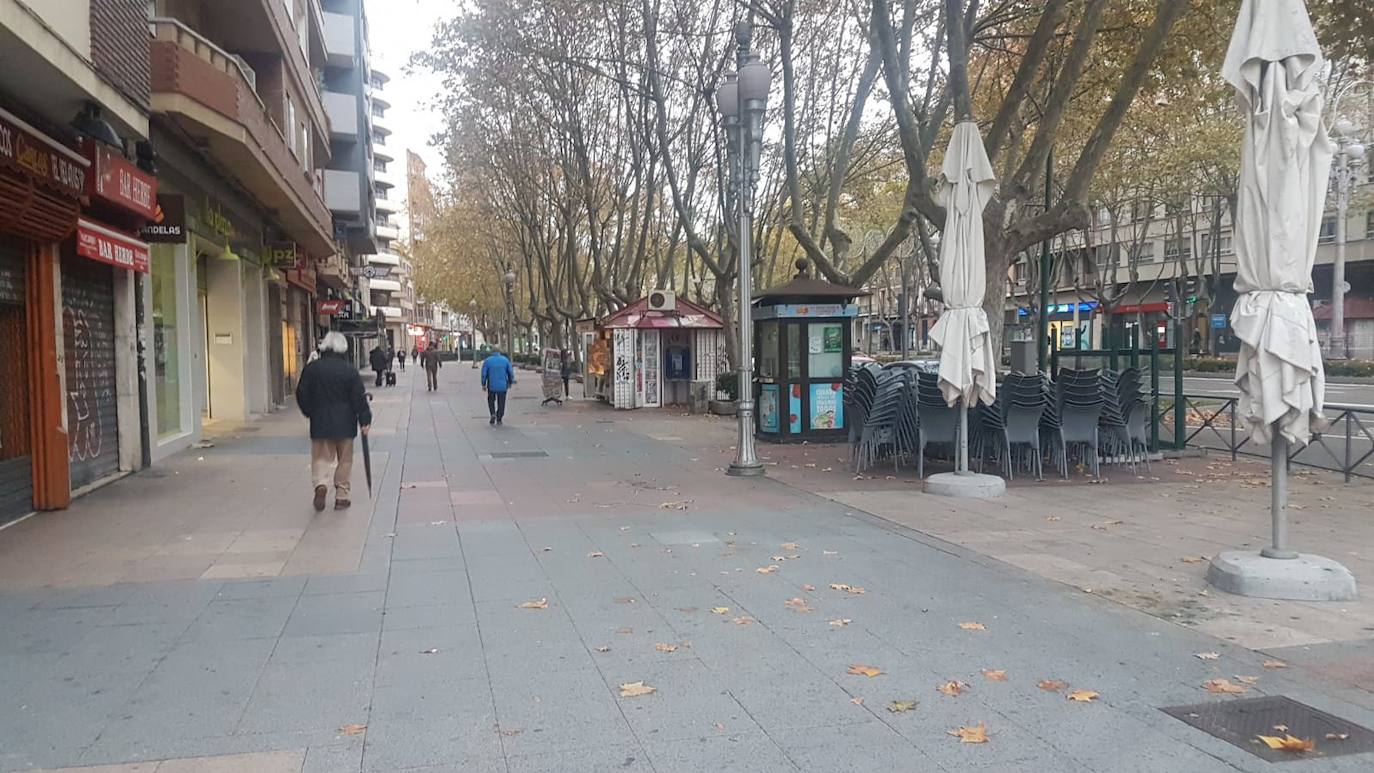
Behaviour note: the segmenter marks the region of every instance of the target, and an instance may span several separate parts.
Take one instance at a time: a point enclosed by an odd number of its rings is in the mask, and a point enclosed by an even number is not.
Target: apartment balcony
[[[396,306],[391,306],[373,306],[374,313],[377,311],[381,311],[388,320],[400,320],[402,317],[402,309]]]
[[[376,254],[368,255],[366,259],[368,263],[376,265],[382,265],[399,267],[401,262],[400,258],[397,254],[381,252]]]
[[[325,201],[330,211],[343,215],[361,215],[363,211],[362,183],[358,172],[345,170],[324,170]]]
[[[341,291],[350,289],[352,283],[347,259],[341,252],[328,258],[316,262],[317,278],[328,286]]]
[[[369,116],[374,134],[385,136],[389,136],[392,132],[391,123],[389,118],[384,116],[379,116],[372,112]]]
[[[395,240],[400,238],[400,230],[395,224],[388,224],[378,223],[376,230],[376,235],[378,239],[387,240]]]
[[[386,199],[378,197],[376,201],[376,210],[380,213],[396,213],[401,211],[401,205],[399,201],[392,199]]]
[[[401,290],[401,285],[399,281],[394,279],[374,278],[369,281],[369,287],[372,291],[392,293],[399,293]]]
[[[337,92],[325,91],[323,95],[324,108],[330,122],[331,138],[356,140],[359,132],[358,109],[358,100],[357,95]]]
[[[319,191],[314,186],[314,177],[298,160],[253,87],[249,72],[237,59],[175,19],[153,19],[155,38],[151,43],[150,62],[153,112],[167,117],[183,131],[265,208],[274,212],[289,236],[314,256],[325,256],[335,253],[330,213]]]
[[[336,67],[352,67],[357,61],[357,51],[354,18],[348,14],[324,12],[324,44],[327,64]]]
[[[391,162],[395,161],[395,157],[388,152],[386,148],[374,142],[371,149],[374,159],[386,162]]]
[[[399,188],[404,187],[405,183],[397,164],[391,163],[385,171],[374,170],[374,179],[376,184],[390,188]]]

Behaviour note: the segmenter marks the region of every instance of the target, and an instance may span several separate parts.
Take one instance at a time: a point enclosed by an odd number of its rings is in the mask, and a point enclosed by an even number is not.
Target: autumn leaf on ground
[[[830,620],[829,623],[830,626],[841,627],[849,625],[852,621],[850,619],[838,618],[839,619]]]
[[[983,624],[976,622],[963,622],[958,625],[962,630],[973,630],[982,631],[987,629]]]
[[[853,697],[850,702],[855,705],[861,706],[864,705],[864,697]]]
[[[660,642],[655,644],[655,650],[659,652],[668,653],[675,652],[678,648],[678,646],[674,644],[664,643]]]
[[[974,744],[983,744],[989,741],[984,723],[980,722],[978,725],[971,727],[961,727],[956,730],[946,731],[950,735],[959,738],[961,743]]]
[[[1271,749],[1295,752],[1309,752],[1315,750],[1315,740],[1298,738],[1286,733],[1283,737],[1258,735],[1257,738]]]
[[[500,730],[500,735],[507,737],[513,737],[518,735],[523,731],[517,728],[511,728],[509,729],[504,729]]]
[[[747,616],[742,616],[734,618],[733,623],[742,626],[747,626],[756,622],[754,618]]]
[[[1255,676],[1247,676],[1237,675],[1233,677],[1239,682],[1245,685],[1255,685],[1259,680],[1259,678]]]
[[[892,713],[900,713],[910,711],[916,709],[920,701],[914,700],[903,700],[893,701],[887,706],[887,710]]]
[[[966,684],[956,680],[952,680],[937,686],[937,691],[951,697],[957,697],[967,688]]]
[[[804,599],[798,598],[792,598],[785,602],[785,606],[795,612],[802,613],[810,612],[811,609]]]
[[[623,627],[616,630],[615,633],[621,635],[632,635],[634,631],[632,627]]]
[[[367,724],[363,723],[364,724],[345,724],[339,728],[339,732],[344,735],[355,736],[363,733],[367,729]]]
[[[1221,653],[1213,652],[1205,652],[1201,653],[1196,653],[1195,657],[1202,660],[1214,660],[1219,659]]]
[[[605,645],[595,647],[595,650],[600,653],[605,653],[610,651],[611,649],[610,647]]]
[[[803,585],[802,588],[805,591],[813,591],[816,589],[814,585],[809,583]]]
[[[873,666],[860,664],[856,664],[849,667],[847,673],[854,675],[862,675],[870,678],[885,673],[880,669]]]
[[[1124,522],[1120,520],[1112,520],[1103,522],[1091,524],[1091,529],[1107,531],[1109,527],[1123,524]]]
[[[839,551],[829,550],[823,550],[821,555],[837,555]]]
[[[1348,740],[1350,733],[1328,733],[1324,735],[1325,740],[1340,741]]]
[[[622,604],[630,604],[636,601],[634,597],[616,597],[614,600],[615,603]]]
[[[730,607],[715,607],[710,611],[714,614],[719,615],[725,615],[730,611]]]
[[[1207,561],[1207,557],[1203,556],[1186,556],[1180,559],[1183,563],[1201,563]]]
[[[1203,688],[1210,692],[1220,694],[1239,694],[1247,692],[1247,688],[1242,685],[1235,684],[1224,678],[1216,678],[1203,683]]]
[[[1059,691],[1063,689],[1067,686],[1063,681],[1047,679],[1045,680],[1041,680],[1037,685],[1040,689],[1053,692]]]
[[[865,589],[861,587],[840,583],[833,583],[829,586],[834,590],[844,591],[853,594],[861,594],[865,593]]]
[[[1274,725],[1273,729],[1281,733],[1286,733],[1290,728],[1286,725],[1280,724],[1278,725]]]
[[[999,670],[983,669],[982,674],[990,681],[997,681],[999,682],[1006,681],[1006,674],[1005,670]]]
[[[1062,520],[1061,516],[1052,515],[1045,518],[1046,522],[1057,522]]]
[[[638,682],[624,683],[619,686],[619,692],[621,697],[636,697],[650,694],[656,691],[654,687],[647,685],[642,681],[636,681]]]
[[[688,509],[691,500],[685,500],[687,501],[673,502],[664,502],[659,505],[660,509],[671,510],[679,510],[684,511]]]
[[[420,654],[424,654],[428,655],[432,654],[436,654],[440,651],[436,648],[431,648],[424,650],[420,651]]]
[[[524,602],[518,605],[518,608],[525,609],[548,609],[548,602],[546,598],[540,598],[540,599]]]
[[[777,565],[767,565],[769,566],[760,567],[755,570],[757,573],[766,574],[774,573],[778,571]]]
[[[588,558],[597,558],[604,557],[604,553],[600,551],[595,551],[588,553]]]
[[[1279,660],[1272,659],[1263,661],[1262,666],[1268,669],[1283,669],[1288,668],[1288,664],[1286,662]]]
[[[1095,691],[1079,689],[1070,692],[1065,696],[1068,700],[1080,702],[1090,702],[1099,697],[1099,693]]]

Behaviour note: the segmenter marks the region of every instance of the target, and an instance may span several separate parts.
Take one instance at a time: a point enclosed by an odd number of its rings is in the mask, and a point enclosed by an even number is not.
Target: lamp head
[[[507,285],[513,285],[517,279],[515,272],[512,270],[508,270],[505,275],[504,279]]]
[[[82,108],[71,122],[71,126],[82,136],[119,148],[122,153],[123,143],[118,134],[110,123],[103,118],[101,107],[93,102],[86,102]]]
[[[758,60],[756,56],[752,56],[750,61],[741,68],[739,75],[739,93],[741,98],[746,101],[756,100],[766,102],[769,93],[771,78],[771,73],[767,65]]]
[[[1332,126],[1332,131],[1339,137],[1344,138],[1353,135],[1355,131],[1355,127],[1352,121],[1345,117],[1341,117],[1336,120]]]
[[[729,118],[737,115],[739,102],[738,77],[735,72],[727,72],[725,76],[725,81],[717,89],[715,94],[717,109],[723,117]]]
[[[752,36],[752,24],[748,21],[740,21],[735,26],[734,32],[736,38],[737,44],[743,47],[749,47]]]
[[[1359,165],[1364,162],[1366,154],[1366,148],[1362,143],[1354,142],[1345,147],[1344,151],[1352,165]]]

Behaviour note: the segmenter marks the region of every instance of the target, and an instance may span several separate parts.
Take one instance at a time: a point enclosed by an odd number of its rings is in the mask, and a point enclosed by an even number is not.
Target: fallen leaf
[[[849,667],[847,673],[854,675],[862,675],[870,678],[885,673],[877,667],[861,664],[857,664]]]
[[[900,713],[910,711],[916,709],[920,701],[914,700],[903,700],[893,701],[887,706],[887,710],[892,713]]]
[[[725,615],[730,611],[730,607],[715,607],[710,611],[714,614],[721,615]]]
[[[512,728],[510,729],[502,729],[500,732],[501,735],[507,737],[513,737],[519,735],[523,730],[516,728]]]
[[[781,549],[785,551],[794,551],[798,549],[798,543],[788,542],[783,544],[782,542]]]
[[[1279,724],[1281,725],[1274,725],[1273,729],[1281,733],[1286,733],[1290,728],[1286,725]]]
[[[742,616],[734,618],[733,623],[742,626],[746,626],[756,622],[752,617],[746,616]]]
[[[1061,516],[1052,515],[1045,518],[1046,522],[1057,522],[1062,520]]]
[[[518,608],[527,609],[548,609],[548,603],[546,598],[540,598],[540,599],[524,602],[518,605]]]
[[[775,556],[770,556],[770,560],[777,562],[781,562],[787,560],[787,557],[782,555],[773,555]]]
[[[688,509],[690,503],[690,499],[685,501],[675,502],[664,502],[659,505],[660,509],[671,510],[679,510],[684,511]]]
[[[853,594],[861,594],[865,593],[865,589],[858,586],[852,586],[847,584],[837,583],[833,583],[829,586],[835,590],[844,591]]]
[[[682,608],[677,608],[677,611],[687,614],[693,614],[697,612],[699,608],[693,607],[686,607]]]
[[[760,567],[755,570],[757,573],[766,574],[774,573],[778,571],[778,567],[775,565],[767,565],[769,566]]]
[[[849,625],[852,620],[840,618],[842,619],[838,619],[830,620],[828,624],[831,626],[840,627]]]
[[[1063,681],[1046,679],[1039,682],[1037,685],[1040,689],[1048,691],[1056,692],[1065,688],[1066,684]]]
[[[1245,685],[1255,685],[1259,680],[1259,678],[1255,676],[1246,676],[1236,675],[1234,678],[1239,682]]]
[[[440,651],[436,648],[432,648],[430,649],[423,650],[419,653],[427,655],[432,654],[436,654]]]
[[[588,553],[588,558],[597,558],[604,557],[604,553],[599,551],[595,551]]]
[[[802,613],[810,612],[811,609],[804,599],[798,598],[792,598],[785,602],[785,606],[795,612]]]
[[[678,648],[678,646],[674,644],[664,643],[660,642],[655,644],[655,650],[659,652],[668,653],[675,652]]]
[[[961,743],[974,744],[983,744],[989,741],[984,723],[980,722],[978,725],[971,727],[961,727],[956,730],[946,731],[949,735],[960,738]]]
[[[1214,660],[1219,659],[1221,653],[1215,652],[1205,652],[1201,653],[1196,653],[1195,657],[1202,660]]]
[[[611,647],[604,645],[595,647],[595,650],[600,653],[605,653],[610,651]]]
[[[1207,561],[1207,557],[1203,556],[1186,556],[1180,559],[1183,563],[1201,563]]]
[[[1269,669],[1284,669],[1288,668],[1288,664],[1286,662],[1279,660],[1272,659],[1263,661],[1262,666]]]
[[[614,602],[620,604],[628,604],[635,603],[636,599],[633,597],[615,597]]]
[[[1271,749],[1295,752],[1309,752],[1315,750],[1315,740],[1298,738],[1288,734],[1282,737],[1258,735],[1257,738]]]
[[[862,706],[864,703],[864,697],[853,697],[850,702],[855,705]]]
[[[1328,733],[1324,736],[1325,740],[1342,741],[1349,739],[1349,733]]]
[[[968,686],[964,683],[960,682],[956,680],[952,680],[937,686],[937,691],[951,697],[956,697],[962,693]]]
[[[837,555],[839,551],[829,550],[823,550],[821,555]]]
[[[339,732],[345,735],[354,736],[362,734],[367,729],[367,724],[345,724],[339,728]]]
[[[650,694],[656,691],[656,688],[647,685],[642,681],[636,681],[638,682],[624,683],[619,686],[619,692],[621,697],[636,697]]]
[[[814,585],[810,584],[804,584],[801,588],[805,591],[813,591],[816,589]]]
[[[982,631],[987,629],[983,624],[975,622],[964,622],[959,624],[959,627],[964,630],[975,630]]]
[[[634,631],[632,627],[623,627],[616,630],[615,633],[619,635],[632,635]]]
[[[982,674],[990,681],[997,681],[999,682],[1006,681],[1006,674],[1005,670],[997,670],[983,669]]]
[[[1079,689],[1071,692],[1066,695],[1067,700],[1082,702],[1090,702],[1099,697],[1099,693],[1095,691]]]
[[[1120,525],[1124,523],[1122,520],[1112,520],[1103,522],[1091,524],[1091,529],[1102,530],[1107,530],[1110,526]]]
[[[1224,678],[1216,678],[1203,683],[1202,687],[1208,691],[1213,693],[1224,694],[1239,694],[1247,692],[1247,688],[1242,685],[1235,684]]]

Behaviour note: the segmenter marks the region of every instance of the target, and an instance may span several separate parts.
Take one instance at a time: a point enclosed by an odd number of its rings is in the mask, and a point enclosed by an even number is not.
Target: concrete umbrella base
[[[951,472],[932,475],[925,480],[924,487],[925,493],[943,496],[985,499],[1004,495],[1006,488],[1005,480],[997,476],[984,474]]]
[[[1328,558],[1309,554],[1300,554],[1295,558],[1267,558],[1257,551],[1223,551],[1212,559],[1206,577],[1211,584],[1224,591],[1239,595],[1263,598],[1302,601],[1348,601],[1357,598],[1355,578],[1346,567]]]

